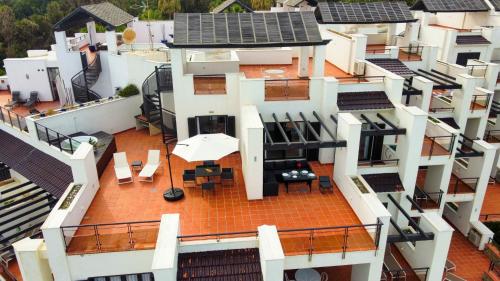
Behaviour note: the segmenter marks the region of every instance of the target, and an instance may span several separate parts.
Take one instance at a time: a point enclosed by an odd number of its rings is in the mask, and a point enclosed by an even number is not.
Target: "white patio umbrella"
[[[185,140],[177,143],[172,153],[184,159],[189,162],[199,161],[218,160],[227,155],[239,150],[239,139],[220,133],[215,134],[200,134]]]

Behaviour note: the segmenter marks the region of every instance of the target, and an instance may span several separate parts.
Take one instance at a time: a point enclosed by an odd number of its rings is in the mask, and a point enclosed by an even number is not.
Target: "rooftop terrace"
[[[163,172],[156,176],[153,183],[140,182],[136,180],[132,184],[117,185],[113,169],[113,162],[109,163],[100,180],[101,187],[80,224],[102,224],[122,222],[159,220],[163,213],[179,213],[181,220],[181,236],[234,232],[255,232],[260,224],[276,225],[279,230],[360,225],[360,221],[340,191],[335,186],[334,193],[320,193],[317,182],[313,182],[313,189],[310,194],[307,188],[293,188],[286,194],[284,186],[280,186],[280,195],[275,197],[266,197],[262,200],[251,201],[247,199],[241,168],[240,154],[236,153],[217,161],[223,167],[233,167],[235,171],[235,184],[231,187],[216,187],[215,193],[205,192],[204,198],[199,187],[184,187],[185,199],[174,203],[169,203],[164,200],[162,194],[169,186],[169,179],[165,164],[160,168]],[[160,136],[150,136],[144,131],[129,130],[115,135],[118,151],[126,151],[129,162],[136,160],[146,161],[147,149],[160,149],[164,156],[166,151]],[[96,251],[93,236],[94,230],[90,227],[85,229],[81,227],[67,249],[70,254]],[[344,228],[318,234],[316,251],[341,251]],[[348,245],[347,251],[368,250],[375,247],[372,239],[363,226],[349,230]],[[279,233],[286,254],[302,252],[302,248],[309,236],[308,232]],[[175,186],[182,186],[182,174],[184,169],[193,169],[198,163],[188,163],[176,156],[172,156],[172,165],[173,181]],[[140,234],[147,243],[136,244],[135,248],[153,248],[156,240],[158,225],[153,222],[145,225]],[[128,245],[128,236],[116,236],[108,239],[107,251],[122,250],[119,239]],[[311,166],[317,175],[331,175],[333,167],[313,162]],[[120,230],[116,228],[106,230],[111,232]],[[199,239],[212,239],[214,236]]]

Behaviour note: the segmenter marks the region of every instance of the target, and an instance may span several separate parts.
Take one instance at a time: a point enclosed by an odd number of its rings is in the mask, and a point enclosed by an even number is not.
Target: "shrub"
[[[126,86],[126,87],[119,91],[118,95],[122,97],[128,97],[132,96],[137,95],[139,94],[139,90],[136,85],[130,84]]]

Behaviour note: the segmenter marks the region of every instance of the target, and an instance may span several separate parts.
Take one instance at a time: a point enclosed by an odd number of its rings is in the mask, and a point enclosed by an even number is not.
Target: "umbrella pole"
[[[170,184],[171,188],[164,192],[163,195],[164,199],[171,202],[173,201],[177,201],[183,198],[184,197],[184,193],[182,189],[174,187],[173,182],[170,158],[171,154],[169,150],[169,143],[166,143],[167,155],[168,166],[170,178]]]

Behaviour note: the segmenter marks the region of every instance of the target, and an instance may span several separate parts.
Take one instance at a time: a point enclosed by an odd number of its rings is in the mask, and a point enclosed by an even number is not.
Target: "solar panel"
[[[414,10],[423,10],[429,12],[473,12],[488,11],[489,9],[488,5],[486,4],[484,0],[420,0],[411,8]]]
[[[348,3],[328,1],[326,2],[319,2],[316,11],[316,17],[320,23],[329,24],[354,24],[377,23],[390,23],[411,22],[416,21],[406,3],[401,1],[381,2],[359,3]]]
[[[223,13],[219,14],[197,13],[181,13],[175,14],[174,21],[174,31],[175,37],[173,43],[169,43],[169,47],[191,47],[195,48],[228,47],[285,46],[299,46],[322,45],[328,42],[322,40],[315,17],[312,11],[298,12],[260,13]]]
[[[489,2],[492,4],[496,11],[500,11],[500,0],[490,0]]]

